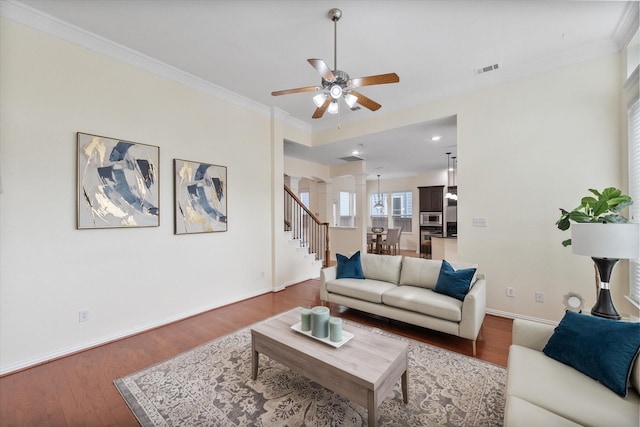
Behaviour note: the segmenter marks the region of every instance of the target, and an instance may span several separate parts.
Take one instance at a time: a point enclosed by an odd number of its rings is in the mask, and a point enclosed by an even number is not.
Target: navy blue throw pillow
[[[362,270],[360,255],[360,251],[358,251],[349,258],[345,256],[340,254],[336,254],[337,262],[337,279],[344,278],[364,279],[363,268]]]
[[[543,350],[546,355],[579,371],[598,381],[622,397],[626,396],[629,379],[634,361],[640,348],[640,323],[621,321],[597,317],[567,311]]]
[[[463,301],[470,288],[471,281],[476,272],[476,268],[472,268],[456,270],[445,260],[443,260],[434,291],[457,299]]]

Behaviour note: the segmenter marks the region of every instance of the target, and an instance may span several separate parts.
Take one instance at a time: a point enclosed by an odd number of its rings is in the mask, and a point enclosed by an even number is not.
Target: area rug
[[[262,355],[257,380],[251,380],[251,326],[228,335],[214,340],[167,360],[115,381],[116,387],[142,426],[263,426],[267,427],[320,426],[367,426],[367,409],[349,401]],[[360,328],[365,328],[409,343],[409,403],[404,405],[399,380],[392,392],[380,406],[379,426],[500,426],[503,422],[506,370],[499,366],[423,343],[345,320],[343,329],[355,332]]]

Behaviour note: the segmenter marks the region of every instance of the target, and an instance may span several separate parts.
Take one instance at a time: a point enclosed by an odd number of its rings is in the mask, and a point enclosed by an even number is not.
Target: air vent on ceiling
[[[355,156],[352,155],[352,156],[341,157],[340,159],[345,161],[350,162],[361,161],[365,159]]]
[[[475,74],[478,75],[488,72],[493,71],[499,69],[499,64],[497,63],[495,64],[489,65],[479,68],[475,69]]]

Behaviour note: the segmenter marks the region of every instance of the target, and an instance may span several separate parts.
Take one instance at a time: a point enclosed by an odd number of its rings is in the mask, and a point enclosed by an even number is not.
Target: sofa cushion
[[[450,321],[460,322],[462,317],[462,302],[458,300],[444,295],[438,294],[431,290],[419,287],[409,286],[398,286],[385,292],[382,296],[382,302],[387,305]]]
[[[403,285],[416,286],[434,290],[441,269],[442,261],[438,260],[405,257],[402,262],[401,276],[398,284]],[[462,262],[449,262],[456,270],[470,268],[477,268],[477,264],[466,263]],[[477,272],[472,279],[471,285],[473,285],[477,279]]]
[[[522,399],[581,425],[602,426],[639,426],[639,411],[640,397],[636,391],[630,391],[626,398],[622,398],[603,385],[569,366],[548,357],[542,352],[518,345],[512,345],[509,349],[506,396],[516,396]]]
[[[543,350],[546,355],[570,366],[600,382],[622,397],[626,396],[633,363],[638,354],[640,347],[640,323],[634,322],[624,322],[567,311]]]
[[[361,264],[361,260],[360,251],[358,251],[351,256],[352,257],[347,257],[341,254],[336,254],[337,264],[337,272],[336,276],[338,279],[345,278],[364,279],[364,276]]]
[[[399,284],[400,273],[403,257],[401,256],[378,255],[374,254],[362,254],[361,259],[362,266],[365,278],[370,279],[389,282],[395,285]]]
[[[470,288],[472,280],[476,273],[476,268],[471,268],[456,270],[445,260],[443,260],[434,291],[457,299],[463,301]]]
[[[442,262],[438,260],[404,257],[402,264],[401,275],[399,284],[404,285],[415,286],[430,289],[434,289],[439,273]]]
[[[326,288],[329,292],[363,300],[375,303],[382,303],[382,295],[386,292],[398,286],[388,282],[368,279],[348,279],[336,279],[326,283]]]
[[[580,427],[580,424],[571,421],[541,407],[537,406],[515,396],[508,396],[505,409],[504,427],[521,427],[542,426],[565,427]]]

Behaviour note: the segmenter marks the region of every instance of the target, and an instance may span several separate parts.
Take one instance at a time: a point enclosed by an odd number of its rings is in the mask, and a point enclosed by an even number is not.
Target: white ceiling
[[[495,1],[473,0],[468,1],[260,0],[25,0],[21,3],[267,106],[277,106],[315,131],[416,105],[617,51],[622,47],[620,24],[633,8],[621,1]],[[306,150],[287,143],[287,154],[328,164],[336,164],[336,159],[347,155],[361,144],[371,178],[380,173],[385,177],[412,174],[446,166],[446,151],[456,151],[455,117],[359,139]],[[362,87],[359,91],[383,105],[379,111],[372,112],[364,108],[353,112],[343,108],[339,117],[327,114],[319,120],[310,119],[315,109],[309,93],[271,97],[271,91],[321,84],[319,74],[306,62],[307,58],[322,58],[333,69],[333,24],[326,13],[335,6],[344,12],[338,24],[337,68],[347,72],[352,78],[392,72],[399,74],[401,83]],[[476,76],[474,70],[493,63],[501,64],[499,70]],[[440,143],[432,143],[429,138],[436,133],[444,135]],[[410,157],[397,158],[396,152],[412,153]]]

